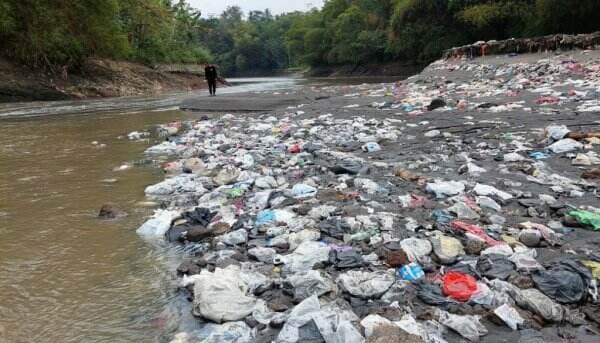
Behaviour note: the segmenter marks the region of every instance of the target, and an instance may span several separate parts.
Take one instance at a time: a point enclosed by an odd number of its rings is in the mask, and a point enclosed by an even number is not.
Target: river
[[[200,117],[201,113],[183,112],[176,109],[179,102],[190,97],[205,96],[205,92],[175,94],[151,98],[131,98],[41,103],[4,104],[0,107],[0,164],[3,174],[0,183],[0,342],[166,342],[190,315],[177,304],[183,300],[174,291],[174,270],[178,262],[174,248],[165,246],[150,246],[137,237],[135,230],[152,210],[145,202],[144,187],[163,179],[159,169],[143,160],[143,152],[153,141],[133,142],[125,138],[128,132],[149,129],[157,124]],[[235,86],[219,90],[227,93],[287,89],[306,84],[305,80],[285,78],[231,80]],[[98,209],[106,202],[116,202],[130,214],[126,219],[110,221],[97,219]],[[365,79],[352,79],[349,83],[363,82]],[[317,80],[307,83],[320,84],[327,81]],[[133,166],[124,170],[118,170],[124,165]]]

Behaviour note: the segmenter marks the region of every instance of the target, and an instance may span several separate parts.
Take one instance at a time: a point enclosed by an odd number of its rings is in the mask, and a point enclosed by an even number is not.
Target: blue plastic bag
[[[267,223],[275,221],[275,213],[271,210],[266,210],[259,212],[256,218],[256,222],[255,223],[257,226],[261,226],[267,224]]]
[[[401,278],[408,281],[414,281],[424,277],[425,274],[423,270],[419,265],[415,263],[411,263],[411,264],[406,265],[398,269],[397,275]]]

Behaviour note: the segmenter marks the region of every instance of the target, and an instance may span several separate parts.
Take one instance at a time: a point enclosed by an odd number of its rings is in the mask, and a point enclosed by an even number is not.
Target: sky
[[[273,14],[277,14],[299,10],[306,10],[315,7],[321,7],[323,3],[323,0],[188,0],[188,3],[193,7],[201,10],[204,18],[214,14],[216,16],[222,13],[227,7],[236,5],[242,8],[245,14],[252,10],[262,10],[269,8]]]

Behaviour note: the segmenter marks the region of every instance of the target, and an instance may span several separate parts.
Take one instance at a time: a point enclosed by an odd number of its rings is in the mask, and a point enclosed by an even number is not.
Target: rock
[[[101,208],[99,212],[98,217],[104,219],[112,219],[125,217],[128,215],[127,212],[118,207],[116,204],[112,203],[105,203]]]
[[[479,255],[481,251],[485,249],[486,247],[486,242],[476,237],[472,237],[470,236],[467,240],[465,246],[465,250],[467,254],[472,255]]]
[[[537,247],[540,243],[542,237],[541,233],[537,230],[533,229],[524,229],[526,230],[522,230],[518,237],[520,242],[524,244],[529,247]]]

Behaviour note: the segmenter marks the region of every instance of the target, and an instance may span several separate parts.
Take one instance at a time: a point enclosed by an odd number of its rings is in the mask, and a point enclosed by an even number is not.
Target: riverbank
[[[416,64],[404,62],[389,62],[387,63],[377,63],[352,65],[326,66],[314,67],[303,73],[308,77],[369,77],[391,77],[395,76],[399,78],[404,78],[418,73],[422,71],[425,65]]]
[[[182,72],[170,72],[163,69],[155,69],[135,63],[102,59],[88,59],[77,73],[69,73],[53,74],[16,65],[6,60],[0,59],[0,102],[50,101],[132,96],[150,96],[179,91],[188,91],[206,88],[203,76],[194,73]]]
[[[199,120],[168,124],[158,129],[172,136],[145,151],[148,158],[161,161],[167,179],[145,189],[146,196],[161,203],[160,209],[136,231],[144,240],[182,246],[178,293],[189,301],[180,312],[194,314],[195,318],[182,321],[172,342],[180,343],[207,340],[226,342],[296,342],[303,339],[322,342],[408,341],[413,342],[451,342],[463,339],[487,342],[575,339],[591,343],[600,328],[597,293],[599,228],[598,192],[600,87],[600,51],[573,51],[568,53],[489,57],[472,60],[438,60],[410,79],[389,84],[337,85],[313,86],[282,92],[256,92],[247,95],[257,99],[291,95],[301,102],[248,113],[227,113],[226,100],[218,112],[203,114]]]

